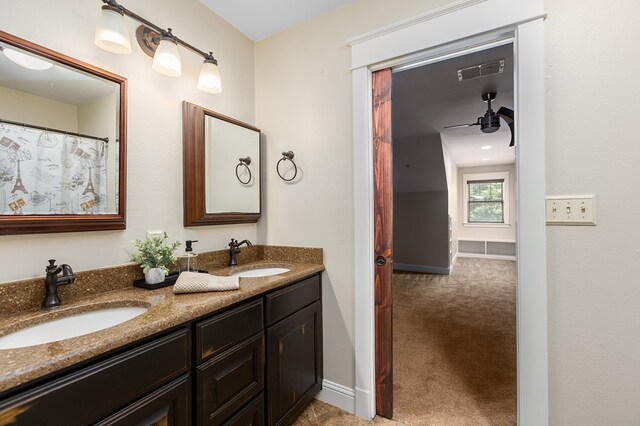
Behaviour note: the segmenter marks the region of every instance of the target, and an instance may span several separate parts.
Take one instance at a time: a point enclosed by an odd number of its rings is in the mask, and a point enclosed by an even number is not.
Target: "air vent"
[[[503,59],[494,61],[465,68],[457,70],[458,78],[459,81],[467,80],[501,73],[503,72],[505,60]]]

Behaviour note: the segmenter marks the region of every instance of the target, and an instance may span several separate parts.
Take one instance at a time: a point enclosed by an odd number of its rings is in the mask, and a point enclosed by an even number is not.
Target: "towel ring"
[[[276,169],[278,175],[282,180],[286,182],[290,182],[294,179],[296,178],[298,170],[296,165],[294,161],[293,162],[294,155],[293,151],[285,151],[287,152],[282,152],[283,157],[277,162]],[[279,167],[281,162],[286,160],[290,161],[294,167],[294,176],[289,179],[284,178],[282,174],[280,172]]]
[[[251,159],[250,157],[246,157],[244,158],[240,158],[239,161],[238,166],[237,164],[235,172],[238,180],[241,184],[246,185],[250,183],[252,178],[252,174],[250,168],[247,166],[251,164]],[[238,170],[241,166],[245,167],[249,175],[249,178],[245,181],[242,180],[239,175],[239,171]]]

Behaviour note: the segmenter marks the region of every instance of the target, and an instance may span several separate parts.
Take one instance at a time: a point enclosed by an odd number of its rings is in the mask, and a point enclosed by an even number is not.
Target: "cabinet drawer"
[[[262,392],[258,397],[248,404],[230,419],[223,424],[223,426],[262,426],[265,424],[264,405],[264,397]]]
[[[256,334],[263,329],[263,310],[262,299],[243,305],[215,316],[210,319],[202,321],[197,323],[195,328],[196,332],[196,351],[197,363],[213,357],[221,353],[247,338]]]
[[[236,411],[262,391],[264,387],[264,338],[262,333],[199,366],[196,373],[198,401],[198,424],[205,425],[219,425],[233,415]]]
[[[320,278],[318,274],[302,281],[267,295],[265,298],[266,302],[266,321],[268,326],[286,317],[304,307],[320,299]]]
[[[188,376],[184,375],[178,379],[173,381],[154,392],[113,415],[96,424],[95,426],[123,426],[130,425],[171,426],[189,426],[191,422],[190,420],[191,408],[189,405],[189,383]]]
[[[150,392],[164,383],[188,371],[188,330],[181,330],[134,349],[40,386],[1,403],[0,408],[0,418],[15,418],[15,424],[22,425],[47,424],[68,424],[71,418],[74,424],[89,424],[101,419]]]

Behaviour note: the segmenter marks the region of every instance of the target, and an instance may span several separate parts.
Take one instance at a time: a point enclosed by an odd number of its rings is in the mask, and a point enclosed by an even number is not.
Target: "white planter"
[[[165,275],[163,271],[159,268],[150,268],[145,274],[145,279],[146,283],[151,284],[155,284],[163,282],[165,279]]]

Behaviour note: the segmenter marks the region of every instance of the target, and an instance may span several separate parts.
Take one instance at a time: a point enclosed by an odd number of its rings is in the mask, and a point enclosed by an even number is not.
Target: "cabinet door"
[[[187,426],[191,424],[190,417],[191,409],[189,401],[189,382],[188,377],[186,375],[170,383],[106,419],[96,424],[96,426],[115,425],[174,426]]]
[[[268,425],[284,425],[291,424],[321,388],[322,376],[322,324],[321,305],[318,301],[268,328],[267,333],[267,395]]]

